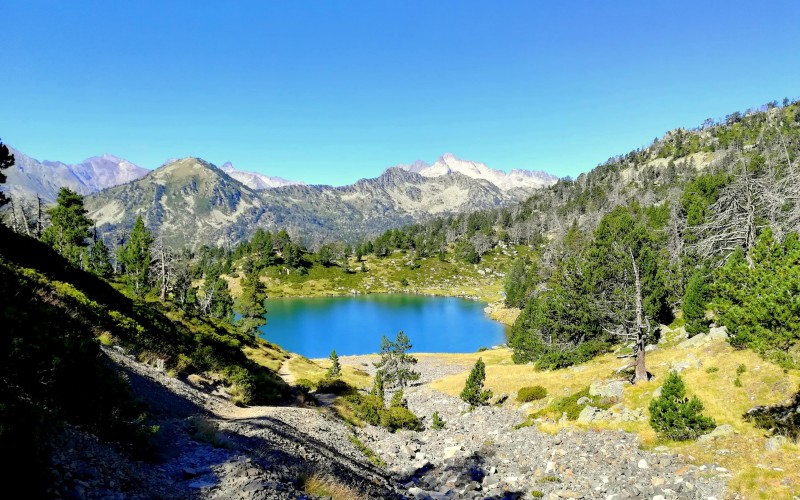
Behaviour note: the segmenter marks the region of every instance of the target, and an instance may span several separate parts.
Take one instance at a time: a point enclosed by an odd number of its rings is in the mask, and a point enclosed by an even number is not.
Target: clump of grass
[[[742,387],[742,383],[739,377],[738,376],[734,379],[734,383],[735,387],[741,388]]]
[[[232,448],[232,444],[225,435],[220,432],[217,423],[212,421],[205,417],[197,416],[189,419],[189,432],[190,436],[193,440],[207,443],[218,448]]]
[[[741,376],[743,374],[747,371],[746,365],[742,364],[739,364],[736,370],[736,372],[737,376]]]
[[[304,492],[315,497],[329,497],[335,500],[366,500],[368,498],[353,488],[338,481],[333,477],[326,475],[322,475],[315,473],[308,477],[304,478]]]
[[[371,462],[375,465],[382,468],[386,468],[386,463],[372,450],[362,442],[354,435],[350,435],[349,439],[354,446]]]
[[[719,368],[715,366],[709,366],[711,367],[707,367],[705,371],[709,374],[715,373],[719,371]]]
[[[542,491],[538,490],[532,490],[531,493],[530,493],[533,498],[540,498],[544,497],[544,493]]]
[[[547,389],[539,385],[533,386],[523,387],[519,390],[517,395],[516,400],[523,403],[533,401],[544,399],[547,395]]]
[[[553,475],[545,475],[537,480],[537,484],[556,483],[561,481],[562,480],[558,477]]]
[[[100,343],[102,345],[106,347],[110,347],[110,346],[114,345],[114,340],[112,335],[108,332],[104,332],[98,336],[97,339]]]

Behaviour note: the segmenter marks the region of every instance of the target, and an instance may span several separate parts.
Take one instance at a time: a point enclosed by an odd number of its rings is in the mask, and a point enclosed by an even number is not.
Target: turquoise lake
[[[386,334],[392,341],[398,331],[403,330],[410,339],[415,352],[434,352],[457,353],[474,352],[481,347],[491,347],[505,342],[505,326],[488,318],[483,311],[484,303],[459,298],[396,294],[331,297],[267,299],[267,324],[261,330],[263,338],[293,352],[312,358],[327,357],[334,348],[339,355],[371,354],[379,350],[381,337]]]

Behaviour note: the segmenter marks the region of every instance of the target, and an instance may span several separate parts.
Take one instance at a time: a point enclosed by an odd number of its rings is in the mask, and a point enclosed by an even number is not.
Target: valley
[[[445,155],[438,163],[401,166],[343,188],[291,184],[253,190],[224,170],[195,157],[176,160],[137,179],[83,196],[63,185],[42,215],[12,204],[0,229],[0,301],[8,333],[2,338],[0,439],[23,458],[10,473],[32,463],[46,497],[71,498],[605,498],[790,498],[800,493],[797,409],[800,366],[796,299],[800,267],[798,169],[800,105],[787,101],[695,129],[671,131],[644,148],[612,158],[586,174],[544,186],[508,184],[542,180],[519,172],[498,176],[484,165]],[[348,309],[374,331],[346,345],[330,317],[305,339],[269,337],[270,327],[305,321],[301,313],[271,311],[270,299],[375,304],[405,300],[420,316],[395,324],[386,309],[370,320],[365,309]],[[498,341],[468,344],[462,339],[487,325],[485,314],[509,327]],[[462,304],[473,315],[433,321],[424,304]],[[422,353],[431,336],[448,347]],[[290,346],[316,342],[314,351]]]

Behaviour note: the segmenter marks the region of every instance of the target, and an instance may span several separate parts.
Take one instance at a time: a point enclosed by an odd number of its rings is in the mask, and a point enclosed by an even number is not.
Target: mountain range
[[[40,196],[45,203],[54,203],[59,187],[67,187],[86,196],[85,204],[100,231],[112,240],[121,240],[140,214],[148,226],[174,246],[196,247],[205,244],[232,244],[247,238],[259,227],[271,230],[285,228],[294,236],[312,246],[328,240],[354,240],[405,224],[424,221],[432,217],[497,207],[525,199],[538,189],[556,183],[557,177],[541,172],[515,170],[508,174],[477,162],[459,159],[448,152],[431,165],[421,161],[389,168],[376,178],[360,180],[349,186],[310,185],[252,172],[238,171],[230,162],[218,167],[199,158],[174,159],[151,171],[111,155],[90,158],[78,164],[35,160],[13,149],[17,162],[9,171],[9,192],[15,197]]]

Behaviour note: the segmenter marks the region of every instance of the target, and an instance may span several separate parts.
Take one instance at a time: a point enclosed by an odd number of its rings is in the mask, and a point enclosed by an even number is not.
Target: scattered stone
[[[729,424],[723,424],[718,426],[713,430],[709,433],[701,436],[698,439],[699,442],[708,442],[713,441],[720,438],[730,436],[736,433],[733,427]]]

